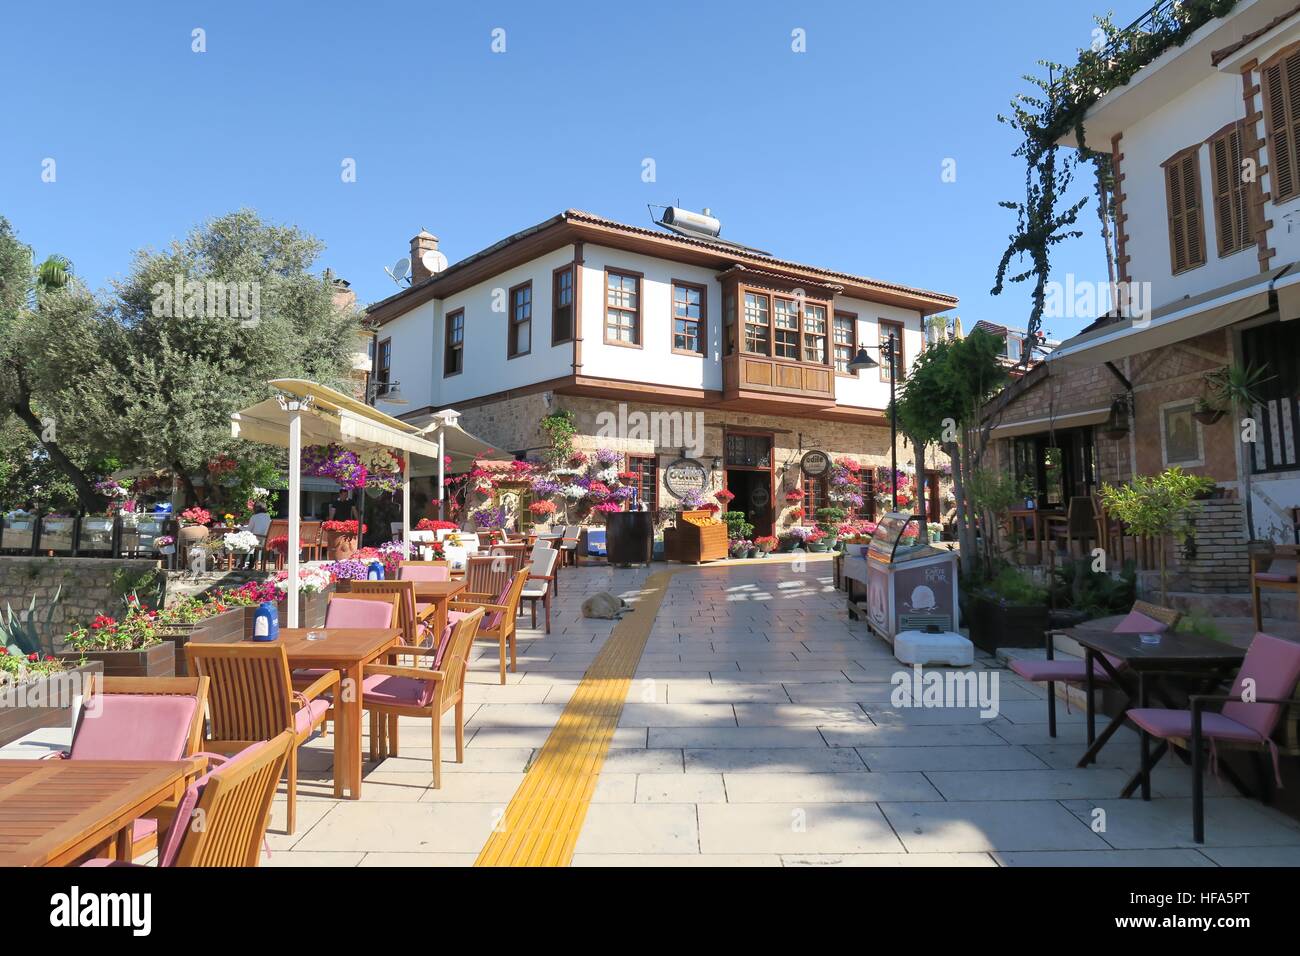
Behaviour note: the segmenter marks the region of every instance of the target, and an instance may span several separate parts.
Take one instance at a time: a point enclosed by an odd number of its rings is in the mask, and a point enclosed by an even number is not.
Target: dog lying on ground
[[[632,605],[608,592],[598,592],[587,598],[582,605],[582,616],[585,618],[618,620],[623,615],[633,610]]]

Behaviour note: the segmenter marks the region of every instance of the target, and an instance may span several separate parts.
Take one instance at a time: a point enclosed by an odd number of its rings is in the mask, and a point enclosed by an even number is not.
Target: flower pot
[[[192,546],[208,539],[211,531],[206,526],[198,525],[187,525],[180,528],[178,535],[177,550],[185,555]]]
[[[329,559],[336,561],[346,560],[358,549],[357,536],[334,531],[327,531],[325,543]]]
[[[148,647],[132,650],[96,651],[66,651],[55,655],[70,663],[79,662],[83,657],[88,661],[101,663],[105,677],[175,677],[175,649],[170,641],[164,640]]]
[[[1039,648],[1044,646],[1044,634],[1048,625],[1048,610],[1045,605],[1029,606],[1003,606],[999,601],[980,595],[973,595],[969,637],[976,646],[989,653],[994,653],[998,647]]]
[[[211,617],[191,624],[170,625],[158,635],[173,648],[175,676],[189,676],[184,648],[187,643],[236,643],[246,638],[244,621],[248,608],[235,607]]]
[[[827,547],[824,541],[817,541],[815,542],[810,542],[806,545],[810,553],[825,553]]]
[[[1193,412],[1193,418],[1198,422],[1204,425],[1213,425],[1223,418],[1226,413],[1225,411],[1216,409],[1199,409]]]
[[[71,720],[73,696],[85,696],[85,682],[90,674],[103,673],[103,666],[95,660],[82,665],[70,666],[65,672],[45,676],[0,690],[0,746],[4,746],[37,730],[58,725],[69,725]]]
[[[752,559],[758,556],[759,553],[757,549],[751,548],[746,552],[746,556],[748,559]]]

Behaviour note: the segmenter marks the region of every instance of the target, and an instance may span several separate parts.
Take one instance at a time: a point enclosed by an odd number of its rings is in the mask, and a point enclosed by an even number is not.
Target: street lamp
[[[868,355],[868,347],[879,351],[883,360],[888,361],[890,390],[891,486],[891,509],[897,512],[897,427],[895,397],[896,377],[898,369],[895,334],[891,331],[885,345],[870,347],[860,344],[856,355],[847,365],[848,372],[855,373],[860,370],[878,367],[878,363]]]
[[[366,403],[374,405],[376,400],[395,405],[404,405],[409,403],[400,391],[400,382],[374,381],[366,385]]]

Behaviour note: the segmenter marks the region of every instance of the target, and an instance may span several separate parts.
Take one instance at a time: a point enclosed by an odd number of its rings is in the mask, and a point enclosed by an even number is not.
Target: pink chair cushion
[[[133,832],[132,836],[133,842],[137,842],[145,838],[158,832],[158,820],[150,818],[140,818],[133,821]]]
[[[399,580],[431,581],[435,582],[446,581],[450,579],[450,568],[441,566],[399,566]]]
[[[305,668],[293,670],[291,676],[294,681],[300,681],[313,682],[326,674],[330,673],[330,669],[324,668]]]
[[[1086,670],[1084,661],[1076,659],[1056,659],[1054,660],[1013,660],[1010,664],[1011,669],[1021,677],[1032,682],[1086,683]],[[1109,682],[1110,676],[1099,663],[1094,662],[1094,681]]]
[[[432,701],[434,684],[430,681],[387,675],[377,674],[366,677],[363,682],[363,703],[368,704],[388,704],[398,706],[425,707]]]
[[[71,759],[120,760],[178,760],[184,755],[197,704],[196,698],[177,695],[137,695],[105,694],[100,696],[97,707],[85,710],[78,724],[70,755]]]
[[[1283,710],[1283,705],[1260,703],[1245,703],[1242,699],[1245,679],[1254,679],[1253,697],[1283,699],[1292,697],[1300,677],[1300,643],[1278,638],[1265,633],[1257,633],[1252,640],[1230,693],[1235,699],[1224,704],[1221,712],[1224,716],[1250,728],[1263,737],[1271,737]]]
[[[108,867],[143,867],[146,865],[102,858],[93,858],[82,863],[81,867],[103,868]]]
[[[486,615],[480,626],[480,631],[497,627],[503,615],[502,611],[493,611]],[[468,616],[470,612],[461,612],[448,610],[448,621],[451,625]],[[510,585],[509,581],[503,590],[492,603],[503,604],[509,592]]]
[[[329,601],[325,627],[380,628],[389,628],[392,624],[392,605],[383,602],[360,599],[339,597]]]
[[[1297,574],[1288,574],[1276,572],[1256,572],[1254,576],[1255,580],[1262,582],[1279,583],[1297,583]]]
[[[325,713],[330,708],[330,701],[318,698],[310,701],[296,712],[294,718],[294,728],[296,733],[302,734],[308,731]]]
[[[450,622],[444,629],[439,641],[433,662],[433,669],[440,669],[451,642],[450,638],[454,629]],[[462,614],[461,617],[466,616]]]
[[[1134,723],[1155,737],[1189,739],[1192,731],[1192,719],[1190,710],[1177,710],[1148,708],[1129,710],[1127,715]],[[1206,712],[1202,714],[1202,731],[1206,739],[1217,739],[1241,742],[1260,743],[1265,738],[1249,727],[1219,713]]]
[[[1155,634],[1164,632],[1169,626],[1138,611],[1132,611],[1113,629],[1113,633]]]
[[[228,771],[232,767],[254,756],[263,748],[269,745],[269,741],[262,741],[249,746],[194,781],[188,786],[180,801],[165,841],[160,843],[158,861],[158,867],[172,867],[183,843],[185,835],[189,832],[194,811],[204,787],[211,778]]]

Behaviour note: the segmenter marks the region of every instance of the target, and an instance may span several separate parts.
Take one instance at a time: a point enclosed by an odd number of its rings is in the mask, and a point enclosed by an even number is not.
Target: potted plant
[[[133,607],[121,621],[107,615],[99,615],[87,626],[79,625],[68,634],[64,642],[65,650],[56,655],[66,662],[97,661],[101,663],[106,676],[143,677],[169,677],[175,674],[175,655],[173,647],[160,638],[155,620],[157,613]]]
[[[164,535],[157,537],[154,541],[155,547],[161,555],[174,555],[176,552],[176,537],[169,535]]]
[[[330,593],[334,590],[334,578],[325,567],[318,565],[308,565],[299,568],[299,627],[320,627],[324,625]],[[275,582],[278,596],[277,605],[282,625],[287,620],[288,598],[288,570],[277,572]],[[251,637],[251,614],[248,626]]]
[[[844,508],[836,506],[828,506],[817,509],[815,513],[819,529],[824,533],[826,546],[832,549],[837,545],[840,526],[848,515]]]
[[[1215,424],[1226,414],[1226,410],[1216,406],[1205,397],[1198,399],[1192,418],[1206,426]]]
[[[228,643],[240,641],[246,636],[245,624],[247,599],[251,599],[250,589],[256,587],[256,582],[250,582],[238,589],[216,593],[206,598],[194,596],[184,597],[156,613],[153,619],[159,639],[171,645],[174,658],[174,673],[180,677],[188,674],[184,649],[187,643]]]
[[[987,653],[993,653],[1000,647],[1041,648],[1048,622],[1047,591],[1014,567],[1005,566],[992,578],[970,590],[967,603],[972,613],[968,617],[970,640]]]
[[[210,533],[209,526],[212,522],[212,516],[209,510],[196,506],[185,510],[180,517],[180,529],[178,535],[178,550],[183,555],[187,555],[191,547],[207,539]]]
[[[325,520],[321,526],[326,536],[326,550],[330,559],[336,561],[346,560],[357,550],[359,534],[363,534],[368,530],[367,526],[358,527],[358,520]]]
[[[1151,537],[1160,541],[1157,546],[1162,597],[1162,603],[1169,604],[1164,537],[1169,536],[1182,537],[1192,529],[1197,495],[1215,484],[1211,479],[1184,473],[1177,465],[1156,476],[1138,476],[1126,485],[1114,486],[1103,484],[1099,495],[1106,512],[1125,524],[1134,536]]]
[[[765,557],[777,548],[777,539],[773,536],[768,535],[766,536],[759,536],[754,539],[754,543],[759,557]]]

